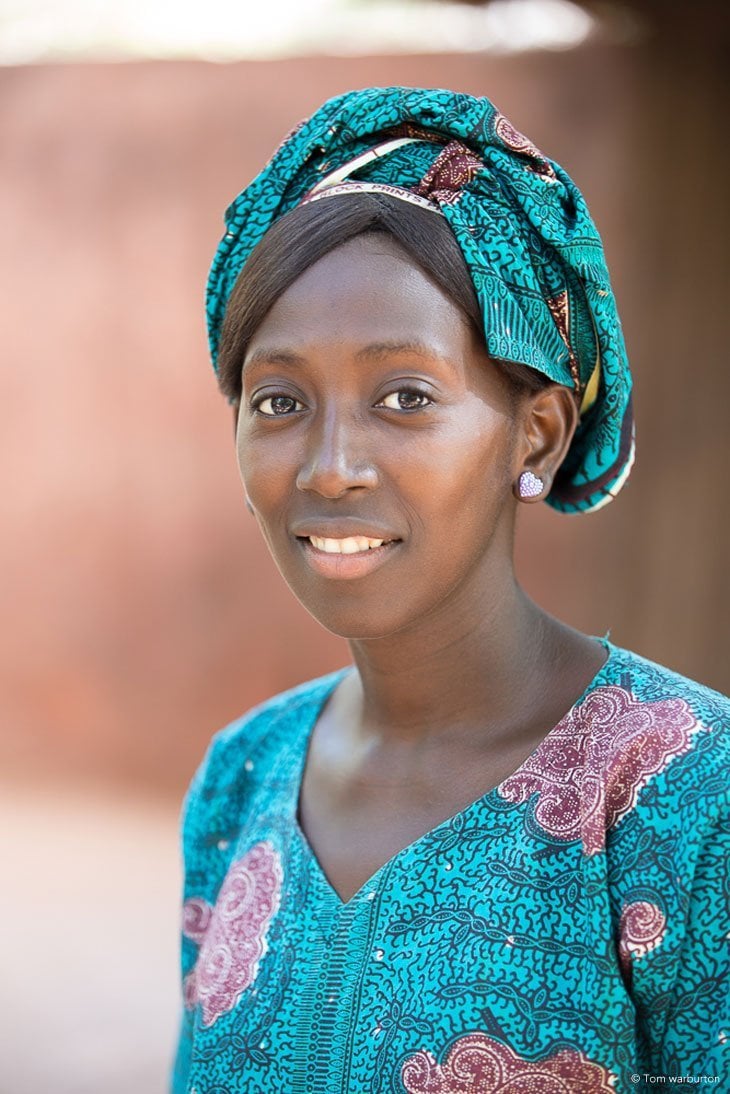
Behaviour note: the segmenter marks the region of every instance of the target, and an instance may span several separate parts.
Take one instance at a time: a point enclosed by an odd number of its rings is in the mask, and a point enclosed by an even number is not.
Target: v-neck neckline
[[[290,802],[291,821],[309,864],[317,878],[321,888],[338,912],[350,910],[366,897],[372,900],[376,894],[384,874],[404,858],[414,853],[419,846],[428,842],[439,832],[453,826],[457,820],[465,820],[489,803],[490,799],[499,798],[500,788],[528,767],[538,753],[572,713],[600,685],[618,649],[607,637],[590,636],[607,650],[607,657],[576,700],[515,770],[494,786],[465,806],[417,837],[387,859],[348,899],[344,900],[331,883],[320,863],[299,821],[299,808],[304,772],[315,727],[326,705],[338,685],[348,674],[356,671],[355,666],[348,666],[332,674],[323,690],[318,691],[308,713],[303,732],[296,737],[292,780],[293,787]]]

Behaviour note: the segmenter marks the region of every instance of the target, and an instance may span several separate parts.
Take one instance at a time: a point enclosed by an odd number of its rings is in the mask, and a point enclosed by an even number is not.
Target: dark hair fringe
[[[387,233],[457,305],[479,335],[483,338],[482,315],[474,287],[461,251],[452,231],[443,217],[387,195],[360,193],[332,197],[298,206],[275,222],[252,251],[232,290],[222,324],[218,358],[218,380],[221,391],[233,403],[240,401],[242,367],[248,343],[277,298],[309,267],[339,246],[363,233]],[[526,365],[494,359],[509,381],[515,397],[539,390],[553,381]]]

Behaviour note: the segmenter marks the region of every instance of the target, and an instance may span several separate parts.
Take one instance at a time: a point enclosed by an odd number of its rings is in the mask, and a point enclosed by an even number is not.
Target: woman
[[[484,100],[442,91],[391,88],[356,91],[331,101],[295,130],[227,213],[227,231],[211,270],[208,307],[212,351],[222,389],[235,407],[239,464],[249,504],[281,573],[299,600],[326,628],[349,639],[354,665],[275,697],[217,735],[187,794],[184,819],[185,893],[183,932],[184,1013],[173,1091],[450,1094],[616,1092],[688,1074],[730,1090],[727,941],[730,924],[722,869],[728,841],[726,701],[716,693],[602,639],[582,635],[543,612],[518,587],[512,559],[516,511],[542,500],[567,513],[595,510],[618,493],[634,459],[630,376],[598,233],[574,184]]]

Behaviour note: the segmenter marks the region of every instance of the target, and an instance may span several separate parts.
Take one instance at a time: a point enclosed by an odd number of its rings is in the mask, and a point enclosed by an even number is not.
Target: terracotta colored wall
[[[718,135],[726,112],[709,54],[685,57],[680,71],[669,56],[643,49],[599,49],[497,60],[474,56],[250,63],[224,66],[201,63],[29,68],[0,71],[3,346],[0,364],[2,497],[0,677],[0,762],[6,770],[89,774],[180,790],[214,729],[275,690],[345,662],[347,648],[319,628],[293,600],[270,563],[243,506],[232,449],[231,422],[208,371],[201,293],[226,206],[292,124],[329,94],[372,83],[435,84],[491,95],[515,124],[565,165],[583,188],[604,234],[636,374],[639,456],[634,478],[620,500],[588,519],[559,517],[543,508],[524,519],[519,551],[520,569],[532,594],[581,629],[603,634],[720,688],[729,684],[721,638],[727,614],[721,603],[728,538],[722,482],[728,399],[722,321],[728,295],[721,228],[728,150]]]

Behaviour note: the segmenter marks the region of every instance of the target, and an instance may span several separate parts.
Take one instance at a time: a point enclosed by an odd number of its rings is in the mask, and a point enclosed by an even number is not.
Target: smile
[[[371,550],[382,546],[385,541],[381,539],[372,539],[361,536],[354,536],[343,538],[322,538],[315,536],[308,536],[309,541],[317,550],[331,554],[352,554]]]
[[[385,540],[362,536],[351,536],[339,538],[310,535],[296,537],[309,568],[322,577],[338,580],[359,578],[368,575],[388,561],[402,544],[401,540]]]

